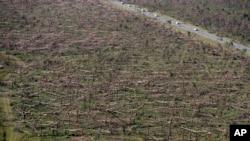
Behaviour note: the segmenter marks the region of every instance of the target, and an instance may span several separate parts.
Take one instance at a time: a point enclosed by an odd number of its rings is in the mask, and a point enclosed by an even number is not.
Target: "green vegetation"
[[[0,43],[1,59],[1,94],[1,108],[0,124],[4,125],[0,130],[0,140],[12,134],[16,134],[15,139],[10,140],[46,141],[51,140],[93,140],[108,141],[126,140],[131,141],[156,140],[228,140],[228,127],[230,123],[249,124],[250,78],[250,59],[245,52],[236,50],[231,47],[204,43],[187,34],[176,31],[167,25],[159,23],[153,19],[148,18],[120,9],[102,0],[89,1],[85,0],[81,1],[75,0],[71,1],[62,1],[16,2],[0,1],[0,15],[5,22],[0,29],[1,38]],[[6,131],[5,127],[12,127]],[[5,115],[6,111],[10,115]]]
[[[126,3],[130,3],[142,6],[147,8],[152,11],[158,11],[162,13],[173,17],[186,22],[190,22],[195,25],[208,29],[209,31],[217,33],[218,35],[225,36],[235,39],[247,45],[250,45],[250,39],[249,35],[250,27],[249,28],[250,20],[250,12],[249,14],[250,0],[243,0],[239,2],[238,0],[233,0],[227,1],[229,0],[201,0],[197,1],[191,0],[150,0],[152,1],[144,0],[122,0]]]
[[[13,73],[18,66],[18,65],[22,65],[22,62],[20,61],[15,57],[5,52],[0,52],[0,76],[0,91],[1,95],[0,100],[0,140],[7,141],[15,141],[19,139],[21,135],[21,134],[16,133],[12,127],[11,126],[11,122],[13,119],[12,110],[10,104],[10,100],[8,96],[7,96],[10,91],[6,86],[7,86],[7,83],[6,83],[9,79],[10,74]]]

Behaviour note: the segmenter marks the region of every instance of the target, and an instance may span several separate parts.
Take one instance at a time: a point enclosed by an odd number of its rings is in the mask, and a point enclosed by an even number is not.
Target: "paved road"
[[[190,26],[178,21],[173,21],[164,17],[162,17],[156,14],[157,13],[149,12],[147,11],[139,8],[134,5],[124,3],[118,0],[108,0],[115,4],[123,7],[127,9],[128,10],[137,12],[145,15],[152,18],[155,18],[163,22],[171,24],[171,25],[190,32],[195,33],[204,37],[211,39],[220,43],[222,43],[227,44],[231,42],[229,39],[224,39],[226,38],[219,37],[213,34],[200,30],[198,29],[200,28]],[[241,50],[245,50],[244,49],[248,52],[250,52],[250,48],[248,47],[235,42],[232,42],[232,45],[236,48]]]

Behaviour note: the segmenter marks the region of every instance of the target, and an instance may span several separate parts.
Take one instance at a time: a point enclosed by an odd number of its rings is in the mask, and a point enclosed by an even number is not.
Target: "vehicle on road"
[[[199,31],[199,29],[195,28],[194,27],[194,31]]]
[[[162,21],[167,21],[165,22],[171,25],[171,24],[175,24],[179,27],[190,32],[196,33],[207,38],[209,38],[213,40],[217,41],[221,43],[223,43],[234,46],[235,48],[242,49],[246,49],[248,53],[249,51],[250,53],[250,49],[246,46],[242,45],[238,43],[234,43],[233,41],[229,41],[229,40],[225,38],[224,40],[222,37],[211,34],[205,31],[201,31],[197,28],[195,28],[191,26],[186,25],[185,23],[181,23],[177,21],[172,21],[165,18],[164,17],[158,18],[159,16],[157,14],[150,12],[147,11],[141,8],[136,8],[136,6],[131,6],[130,4],[126,4],[120,0],[109,0],[114,3],[118,1],[125,7],[130,7],[129,10],[132,10],[143,13],[145,15],[151,17],[155,17],[153,18],[158,19]],[[191,31],[192,30],[194,31]],[[201,32],[198,32],[199,31]]]

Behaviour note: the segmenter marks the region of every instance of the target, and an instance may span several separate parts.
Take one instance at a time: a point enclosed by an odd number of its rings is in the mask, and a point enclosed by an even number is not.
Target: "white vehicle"
[[[143,9],[141,9],[141,12],[145,12],[145,10]]]
[[[180,24],[177,20],[176,23],[178,26]]]
[[[200,31],[196,28],[194,28],[194,31]]]
[[[156,14],[153,16],[158,17],[160,17]]]
[[[129,4],[126,6],[131,7],[131,5]]]

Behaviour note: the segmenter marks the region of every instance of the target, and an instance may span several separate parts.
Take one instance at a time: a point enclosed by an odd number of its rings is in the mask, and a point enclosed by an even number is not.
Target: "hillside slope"
[[[7,79],[1,79],[1,87],[8,89],[7,93],[11,100],[12,111],[15,117],[11,122],[16,131],[25,135],[19,140],[115,140],[228,140],[228,127],[230,123],[249,124],[250,80],[250,58],[243,53],[229,47],[210,45],[192,38],[154,20],[114,7],[110,4],[100,0],[91,1],[87,0],[59,1],[19,2],[13,0],[12,4],[7,1],[0,1],[0,15],[1,23],[0,30],[1,36],[0,49],[4,54],[13,56],[23,63],[10,73]],[[7,64],[1,60],[1,64],[5,70]]]

